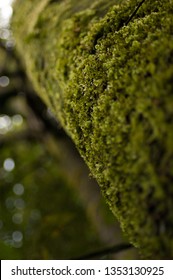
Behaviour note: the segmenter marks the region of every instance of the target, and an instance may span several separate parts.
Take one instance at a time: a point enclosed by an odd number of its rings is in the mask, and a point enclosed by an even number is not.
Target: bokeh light
[[[22,195],[24,192],[24,186],[21,184],[15,184],[13,187],[13,192],[17,195]]]
[[[0,0],[0,24],[1,26],[5,26],[9,24],[10,17],[12,16],[13,10],[11,4],[12,6],[13,0]]]
[[[22,213],[15,213],[12,217],[12,219],[13,223],[17,224],[21,224],[23,221],[23,217]]]
[[[22,232],[18,231],[14,231],[12,235],[12,240],[13,238],[14,242],[21,242],[23,238],[23,236]]]
[[[13,170],[15,166],[15,163],[13,159],[12,158],[9,158],[5,159],[5,160],[3,164],[4,169],[9,172]]]
[[[16,114],[13,116],[9,116],[5,114],[4,115],[0,115],[0,133],[1,135],[5,134],[13,129],[17,128],[15,127],[20,127],[23,123],[23,118],[20,114]]]
[[[11,129],[12,125],[11,118],[7,115],[0,115],[0,134],[4,134],[6,133]]]
[[[10,81],[8,77],[6,76],[1,76],[0,79],[0,87],[7,87],[9,85]]]
[[[12,117],[12,122],[14,126],[18,126],[22,125],[23,121],[23,117],[19,114],[17,114]]]

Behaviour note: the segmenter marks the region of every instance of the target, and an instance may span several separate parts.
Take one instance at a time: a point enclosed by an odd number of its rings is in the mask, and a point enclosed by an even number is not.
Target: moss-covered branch
[[[140,1],[134,0],[112,0],[108,1],[96,0],[71,0],[57,1],[41,0],[27,1],[17,0],[13,20],[13,27],[18,49],[24,59],[28,74],[36,90],[55,114],[74,142],[100,185],[103,193],[113,212],[120,222],[129,239],[142,253],[145,258],[173,258],[173,253],[173,108],[173,57],[173,2],[169,0],[153,0]]]

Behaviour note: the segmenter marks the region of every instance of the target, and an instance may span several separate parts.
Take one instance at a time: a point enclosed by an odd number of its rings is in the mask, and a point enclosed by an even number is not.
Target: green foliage
[[[173,25],[172,20],[173,4],[170,0],[158,1],[145,1],[133,18],[128,22],[137,4],[136,0],[116,1],[119,5],[113,5],[111,0],[109,4],[110,8],[108,13],[102,1],[88,1],[87,10],[85,2],[74,10],[72,5],[77,1],[59,3],[52,5],[47,4],[46,9],[35,15],[35,27],[31,29],[27,20],[22,30],[17,24],[20,20],[20,14],[14,17],[14,26],[18,47],[25,60],[29,74],[36,89],[55,113],[71,136],[94,176],[100,184],[103,193],[112,211],[120,221],[122,227],[133,244],[140,249],[145,258],[173,258],[173,205],[172,200],[173,192],[172,188],[173,174],[173,116],[172,112],[173,94],[172,78],[173,72],[172,60],[173,48]],[[26,32],[26,44],[19,37]],[[27,44],[27,35],[30,39]]]

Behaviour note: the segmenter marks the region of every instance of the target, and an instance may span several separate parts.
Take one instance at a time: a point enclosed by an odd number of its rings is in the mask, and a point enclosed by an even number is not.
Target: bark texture
[[[173,0],[153,0],[140,1],[134,0],[111,0],[107,1],[97,0],[65,0],[61,1],[41,0],[16,0],[12,25],[18,51],[23,57],[28,75],[38,93],[54,113],[75,143],[82,156],[88,165],[93,175],[97,180],[112,211],[120,222],[121,226],[131,242],[139,248],[144,258],[165,259],[173,258],[173,89]]]

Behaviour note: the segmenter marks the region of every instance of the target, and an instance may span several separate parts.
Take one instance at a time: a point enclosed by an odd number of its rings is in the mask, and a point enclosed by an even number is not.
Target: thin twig
[[[139,9],[145,1],[146,0],[142,0],[135,9],[134,11],[127,21],[126,21],[125,25],[126,27],[133,18],[136,14]]]

